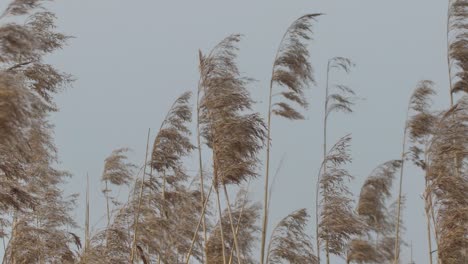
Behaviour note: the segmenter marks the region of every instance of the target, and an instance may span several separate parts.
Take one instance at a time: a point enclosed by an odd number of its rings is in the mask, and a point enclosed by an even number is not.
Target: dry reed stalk
[[[425,80],[420,82],[414,92],[414,98],[411,109],[414,113],[408,122],[408,124],[410,131],[410,137],[412,145],[410,148],[413,163],[424,171],[425,185],[425,190],[424,195],[427,230],[428,242],[428,252],[430,261],[432,264],[432,251],[431,218],[431,212],[433,212],[433,194],[430,185],[432,184],[429,178],[428,167],[428,146],[435,130],[438,125],[437,117],[430,109],[431,103],[430,96],[436,94],[432,87],[433,87],[433,82]],[[437,238],[437,231],[434,229],[436,236]]]
[[[275,55],[270,82],[269,91],[267,122],[267,131],[265,175],[264,194],[264,201],[260,258],[260,264],[264,264],[265,258],[265,253],[266,237],[268,226],[269,177],[271,138],[271,132],[272,114],[278,115],[290,120],[303,119],[303,116],[286,102],[293,102],[297,104],[302,108],[307,108],[308,103],[304,95],[304,88],[308,86],[309,82],[314,83],[313,70],[309,60],[309,53],[306,46],[302,41],[311,40],[312,28],[311,21],[322,14],[307,14],[297,19],[288,27],[281,40]],[[287,90],[278,94],[283,97],[284,101],[280,101],[273,104],[273,90],[275,85],[284,86]]]
[[[137,210],[135,216],[133,240],[132,241],[131,246],[130,263],[134,263],[137,236],[139,219],[140,210],[141,210],[142,201],[143,189],[145,184],[144,181],[146,173],[146,167],[148,158],[149,144],[150,133],[151,129],[149,127],[148,131],[146,149],[145,159],[143,172],[141,184],[138,199],[138,205]]]
[[[257,176],[256,170],[259,162],[257,154],[262,147],[265,136],[265,126],[258,113],[249,113],[252,109],[253,102],[247,87],[251,79],[242,77],[236,64],[237,50],[236,44],[240,41],[240,35],[236,34],[227,37],[211,50],[207,57],[200,54],[200,80],[203,94],[200,101],[202,134],[213,153],[213,182],[218,202],[219,188],[230,184],[238,184]],[[221,204],[219,201],[218,206],[220,221],[221,244],[223,253],[223,262],[226,262],[226,256],[224,251],[225,243]],[[228,214],[232,215],[228,207]],[[238,239],[234,233],[234,240]],[[239,244],[237,240],[235,246]]]
[[[232,215],[229,197],[226,186],[227,185],[223,184],[224,193],[225,195],[228,206],[227,206],[230,223],[231,229],[233,236],[234,239],[233,239],[237,256],[238,256],[238,262],[239,264],[243,263],[241,261],[240,255],[241,256],[239,247],[238,242],[237,233],[235,228],[234,227],[234,223]]]
[[[397,207],[396,227],[396,236],[394,248],[394,264],[398,264],[399,262],[400,244],[400,225],[401,211],[401,207],[402,201],[401,203],[402,192],[403,182],[404,168],[406,156],[406,145],[407,129],[406,123],[405,126],[403,134],[403,140],[401,156],[401,160],[402,162],[400,170],[398,190]],[[406,120],[408,120],[408,114],[409,110],[408,109]]]
[[[205,219],[206,210],[213,187],[213,185],[211,185],[205,201],[203,205],[201,215],[197,225],[197,227],[193,237],[192,240],[189,250],[187,254],[186,261],[185,263],[188,264],[192,253],[192,250],[196,240],[200,226],[203,221],[204,217]]]
[[[222,223],[222,213],[221,204],[220,200],[219,189],[215,187],[215,191],[217,196],[217,204],[219,216],[220,232],[220,237],[221,241],[222,251],[223,264],[226,264],[225,244],[224,237],[224,233]]]
[[[448,0],[446,37],[447,45],[447,61],[449,84],[450,108],[453,108],[454,104],[454,94],[459,92],[468,93],[468,63],[466,59],[468,52],[468,47],[466,42],[468,31],[468,0]],[[464,154],[454,152],[453,157],[455,169],[455,176],[459,178],[462,171],[461,165],[464,160],[460,160],[459,156]],[[452,122],[460,122],[456,115],[452,115]],[[460,144],[460,142],[452,141],[453,144]],[[454,67],[456,71],[455,75],[452,71]]]
[[[248,195],[250,184],[250,182],[249,182],[247,187],[244,199],[242,203],[242,205],[238,220],[237,221],[236,228],[234,232],[237,237],[241,224],[242,216],[244,212],[245,206],[247,205],[248,201]],[[234,250],[231,250],[231,251],[228,264],[232,264]]]
[[[401,159],[402,163],[400,169],[397,204],[396,230],[394,253],[394,264],[399,264],[400,246],[401,243],[400,238],[401,207],[401,201],[403,184],[404,168],[407,152],[407,143],[408,137],[414,141],[421,140],[421,138],[426,137],[430,134],[430,124],[434,118],[428,113],[428,108],[430,104],[428,97],[435,93],[432,88],[432,82],[428,81],[421,81],[413,92],[409,100],[406,113],[405,126],[404,125],[402,148]],[[416,145],[410,149],[413,150],[417,150]],[[415,116],[410,116],[411,112],[415,112]],[[413,156],[419,155],[413,151]],[[415,162],[417,166],[419,161]]]
[[[90,229],[89,231],[90,218],[89,207],[90,209],[89,202],[89,176],[87,172],[86,179],[86,202],[85,221],[85,245],[84,252],[86,252],[90,245]]]
[[[109,226],[110,222],[110,213],[109,198],[107,194],[106,197],[106,210],[107,222],[107,226]],[[108,182],[109,181],[105,180],[105,187],[106,193],[109,189],[108,188]]]
[[[348,188],[346,182],[354,178],[343,166],[347,164],[352,160],[349,151],[350,135],[346,135],[337,141],[337,142],[328,152],[326,158],[323,162],[320,171],[326,171],[326,173],[321,175],[320,186],[322,197],[320,201],[321,209],[319,227],[319,235],[321,240],[328,241],[328,253],[344,257],[346,245],[352,236],[362,235],[363,231],[363,224],[351,208],[353,201],[351,198],[351,193]],[[326,170],[323,170],[323,166],[327,166]]]
[[[200,96],[202,91],[201,77],[198,84],[197,93],[197,100],[196,98],[197,103],[196,108],[197,106],[197,142],[199,170],[200,180],[201,202],[202,206],[205,207],[205,200],[204,181],[204,177],[202,159],[202,147],[201,143],[200,124]],[[206,218],[204,213],[202,213],[203,240],[203,244],[205,244],[207,240],[207,235]],[[203,64],[202,63],[202,54],[199,49],[199,65]],[[207,254],[204,254],[205,259]]]
[[[324,106],[323,127],[323,159],[325,162],[328,149],[327,148],[327,138],[328,118],[331,113],[339,111],[346,113],[351,113],[352,111],[351,107],[353,104],[351,97],[355,95],[354,91],[350,88],[344,85],[336,85],[333,87],[337,91],[332,94],[329,93],[333,91],[330,87],[330,71],[335,68],[343,71],[349,73],[354,64],[349,59],[342,57],[335,57],[328,60],[327,65]],[[319,189],[318,187],[321,179],[318,176],[316,186],[316,224],[316,241],[318,258],[320,262],[320,242],[318,232],[318,222],[319,214],[318,209],[319,193]],[[329,263],[329,249],[328,241],[325,241],[326,255],[327,263]],[[323,167],[323,174],[326,174],[326,163]]]
[[[429,264],[433,264],[432,249],[432,245],[431,226],[431,220],[430,215],[432,204],[432,202],[429,202],[429,206],[427,204],[425,207],[426,222],[427,228],[428,244]],[[426,178],[425,185],[425,193],[424,197],[426,204],[428,203],[426,200],[432,200],[429,190],[428,183],[427,179]]]

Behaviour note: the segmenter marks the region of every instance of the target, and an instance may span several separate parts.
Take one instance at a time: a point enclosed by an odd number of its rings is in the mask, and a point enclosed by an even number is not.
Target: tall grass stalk
[[[203,208],[205,207],[205,201],[204,180],[204,176],[202,159],[202,155],[200,123],[200,98],[202,86],[201,77],[198,84],[197,92],[197,96],[196,100],[197,102],[196,108],[197,106],[197,143],[199,170],[200,181],[201,201]],[[206,244],[207,239],[206,218],[205,214],[206,213],[202,212],[202,217],[203,239],[203,245]],[[202,62],[202,54],[199,49],[199,66]],[[204,252],[204,256],[206,260],[206,255]],[[210,191],[211,193],[211,188]]]
[[[146,170],[148,160],[149,142],[151,129],[150,128],[148,129],[147,140],[145,157],[145,161],[144,163],[142,179],[140,185],[140,189],[138,197],[138,206],[135,215],[134,228],[134,232],[132,241],[131,246],[130,263],[134,263],[135,254],[137,237],[138,229],[139,218],[142,202],[143,191],[145,183],[144,180],[145,180]]]
[[[265,264],[265,254],[266,238],[268,227],[269,203],[269,176],[270,168],[272,115],[278,115],[290,120],[304,119],[303,115],[293,108],[288,102],[292,102],[299,105],[300,108],[307,108],[308,104],[307,100],[304,95],[304,89],[310,83],[314,83],[313,70],[309,60],[309,52],[304,42],[311,39],[312,29],[312,21],[322,14],[307,14],[295,20],[287,29],[283,35],[279,44],[272,67],[271,80],[270,78],[267,120],[266,153],[265,176],[264,189],[263,212],[260,258],[260,264]],[[282,86],[286,90],[277,94],[273,92],[275,86]],[[283,101],[274,102],[273,97],[276,95],[282,96]]]

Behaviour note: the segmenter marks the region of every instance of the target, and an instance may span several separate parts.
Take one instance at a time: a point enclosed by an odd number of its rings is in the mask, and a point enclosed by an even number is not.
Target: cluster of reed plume
[[[77,234],[68,231],[79,227],[70,216],[78,196],[65,197],[60,187],[70,173],[56,169],[57,155],[52,136],[52,126],[48,120],[50,113],[58,110],[53,100],[54,95],[73,81],[71,76],[44,62],[44,56],[62,48],[70,37],[55,31],[55,15],[45,9],[41,0],[13,0],[0,17],[2,21],[25,19],[23,23],[3,22],[0,27],[0,235],[3,239],[4,251],[3,263],[204,263],[216,264],[239,263],[330,263],[331,254],[343,258],[348,263],[401,263],[400,250],[406,244],[401,238],[403,227],[403,180],[405,163],[412,162],[420,168],[425,181],[424,197],[427,229],[428,255],[431,263],[454,264],[468,263],[468,62],[468,0],[449,0],[447,27],[447,55],[451,104],[446,110],[432,110],[433,83],[427,80],[419,82],[409,101],[401,156],[377,166],[367,177],[356,202],[347,186],[353,177],[345,167],[351,162],[350,148],[351,136],[345,135],[329,148],[327,144],[327,128],[330,116],[336,112],[350,113],[355,102],[353,89],[343,84],[335,84],[332,77],[335,70],[350,73],[354,65],[351,60],[343,57],[333,57],[328,62],[325,90],[323,124],[323,159],[316,177],[315,224],[315,241],[307,229],[309,215],[306,209],[298,209],[281,220],[269,231],[271,188],[270,176],[273,132],[271,128],[276,117],[299,121],[308,105],[306,88],[316,85],[308,49],[313,34],[312,27],[321,14],[307,14],[295,20],[284,33],[276,53],[268,89],[268,111],[265,119],[256,111],[249,91],[252,79],[241,74],[236,61],[241,34],[229,35],[207,53],[199,52],[199,81],[196,93],[196,144],[191,143],[192,92],[186,92],[176,99],[153,139],[149,130],[144,163],[139,167],[128,161],[126,148],[114,150],[104,163],[102,179],[106,201],[107,225],[91,235],[89,228],[89,194],[87,190],[86,218],[84,242]],[[264,203],[251,202],[248,195],[250,182],[261,176],[264,181]],[[184,163],[185,157],[198,154],[198,175],[188,175]],[[126,202],[119,202],[112,191],[119,186],[128,186],[130,191]],[[264,149],[266,154],[264,176],[259,173]],[[395,179],[397,192],[394,202],[392,192]],[[230,194],[237,189],[237,196],[233,200]]]

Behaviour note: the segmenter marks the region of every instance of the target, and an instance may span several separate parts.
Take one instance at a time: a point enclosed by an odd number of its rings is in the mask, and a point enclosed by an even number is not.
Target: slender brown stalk
[[[89,248],[90,244],[90,235],[89,226],[90,222],[89,221],[90,217],[89,210],[89,176],[87,172],[86,181],[86,203],[85,222],[85,247],[84,249],[85,253]]]
[[[319,202],[320,182],[320,178],[321,172],[323,165],[323,161],[322,164],[317,176],[316,191],[315,211],[316,217],[315,222],[316,228],[316,246],[318,263],[320,263],[320,246],[319,227],[319,214],[320,216],[319,208],[320,202]]]
[[[14,240],[16,238],[17,234],[17,227],[18,221],[17,212],[16,209],[13,218],[13,224],[12,233],[10,241]],[[14,253],[12,256],[12,264],[16,264],[16,256]]]
[[[224,238],[223,226],[222,223],[223,221],[221,204],[219,190],[219,181],[218,168],[218,164],[216,156],[217,150],[216,152],[217,146],[219,144],[213,144],[213,167],[214,171],[213,184],[215,189],[217,200],[218,213],[219,217],[220,233],[220,241],[222,250],[223,264],[226,264],[225,243]],[[217,134],[213,133],[213,128],[211,127],[210,129],[213,135],[214,138]],[[216,142],[216,139],[213,139],[213,142]]]
[[[146,173],[146,167],[148,159],[149,142],[150,134],[151,129],[148,129],[147,141],[146,148],[145,160],[143,170],[142,180],[140,185],[140,189],[138,199],[138,205],[135,217],[134,228],[133,240],[132,241],[131,248],[130,263],[134,263],[135,254],[136,248],[136,244],[138,228],[140,209],[141,211],[142,200],[144,185],[144,181]]]
[[[451,10],[452,0],[448,0],[447,18],[446,33],[446,37],[447,55],[446,53],[447,59],[449,85],[450,107],[453,107],[454,102],[453,97],[453,89],[452,74],[451,69],[452,71],[452,65],[450,53],[450,28],[451,24],[450,22],[451,14]]]
[[[434,211],[432,200],[433,202],[433,200],[431,188],[429,186],[429,177],[428,172],[426,167],[425,172],[425,187],[426,189],[425,194],[425,198],[424,196],[426,206],[425,210],[427,225],[428,243],[428,247],[430,263],[431,264],[433,263],[433,256],[432,258],[433,251],[432,246],[431,223],[432,221],[433,223],[434,227],[434,232],[436,240],[436,243],[438,243],[438,237],[436,228],[435,224],[436,224],[433,213]],[[428,151],[427,146],[428,146],[428,142],[426,142],[426,148],[424,152],[425,159],[425,164],[428,164],[428,154],[427,156]],[[431,222],[431,214],[432,216],[432,220]]]
[[[430,205],[431,211],[431,217],[433,225],[435,238],[437,246],[437,250],[439,247],[439,237],[438,233],[437,224],[435,216],[433,204],[433,200],[431,198],[430,204],[431,202],[431,207]],[[437,258],[437,262],[440,264],[441,262],[441,261],[438,256]],[[434,252],[435,251],[431,251],[430,253],[432,257],[432,255]]]
[[[205,218],[206,210],[210,195],[211,195],[213,187],[213,185],[211,185],[204,204],[203,205],[202,210],[199,221],[198,222],[197,227],[192,240],[191,243],[191,245],[187,254],[186,261],[185,263],[188,264],[192,253],[193,247],[195,243],[201,223],[202,223],[204,218]]]
[[[309,82],[314,82],[312,67],[308,60],[309,54],[303,40],[311,40],[312,26],[311,21],[322,14],[307,14],[295,20],[287,29],[283,35],[276,53],[272,69],[269,91],[269,98],[267,118],[267,131],[265,175],[264,191],[262,232],[261,241],[260,264],[265,263],[265,255],[266,237],[268,226],[268,210],[269,206],[268,202],[269,184],[269,178],[271,143],[271,123],[273,114],[292,120],[303,119],[304,117],[291,106],[286,101],[293,102],[306,109],[308,104],[303,91]],[[287,88],[286,91],[279,93],[285,101],[283,101],[273,103],[273,89],[275,84]]]
[[[163,175],[162,178],[163,176],[162,191],[162,198],[164,202],[166,198],[166,176],[165,171],[163,171]]]
[[[428,262],[431,264],[433,263],[432,252],[432,245],[431,226],[431,222],[430,215],[431,209],[430,207],[426,205],[425,212],[426,216],[427,228],[428,244],[429,258],[430,261]],[[426,200],[426,204],[428,203],[427,200],[432,198],[429,191],[427,178],[425,182],[426,188],[426,193],[424,199]]]
[[[202,116],[202,134],[205,138],[208,146],[212,149],[213,169],[213,180],[217,196],[220,219],[220,231],[224,262],[226,261],[224,237],[222,225],[223,220],[219,195],[219,189],[221,185],[234,184],[238,185],[247,180],[258,175],[256,171],[259,162],[256,154],[262,149],[266,135],[265,126],[262,119],[258,113],[246,113],[252,111],[253,101],[250,96],[247,86],[251,79],[241,76],[235,61],[237,54],[236,44],[240,41],[241,36],[237,33],[227,37],[212,50],[207,57],[201,56],[200,65],[201,84],[203,88],[203,96],[200,101]]]
[[[238,232],[240,228],[241,221],[245,206],[247,204],[248,194],[248,187],[247,189],[243,203],[241,209],[234,234],[237,236]],[[231,251],[228,264],[230,264],[232,263],[234,250],[231,250]],[[249,181],[249,185],[250,187],[250,183]],[[240,258],[240,256],[237,257]]]
[[[233,239],[238,261],[239,264],[241,264],[241,258],[240,249],[238,245],[237,233],[235,228],[234,227],[234,222],[232,217],[231,206],[227,189],[225,184],[223,184],[224,193],[226,198],[228,211],[229,218],[232,234],[233,232]]]
[[[199,165],[200,183],[201,199],[201,203],[204,208],[205,204],[205,200],[204,181],[203,169],[202,158],[201,137],[200,128],[200,97],[202,86],[201,84],[202,82],[200,78],[197,91],[197,139],[198,159]],[[205,244],[207,240],[206,218],[204,212],[202,215],[203,238],[203,244]],[[200,66],[202,62],[202,55],[200,50],[199,52],[199,56]],[[204,253],[205,259],[206,257]]]
[[[217,204],[219,216],[220,232],[221,246],[222,250],[223,264],[227,264],[226,263],[225,246],[223,230],[222,221],[222,212],[220,199],[219,190],[215,185],[215,189],[217,198]]]
[[[410,153],[412,153],[412,158],[416,165],[422,168],[425,172],[426,181],[428,180],[427,157],[427,148],[423,150],[417,146],[419,142],[425,142],[430,135],[433,128],[433,123],[434,118],[429,111],[430,101],[429,97],[435,93],[432,87],[433,83],[431,81],[423,80],[419,84],[410,97],[407,108],[404,128],[402,141],[401,164],[400,170],[397,203],[396,222],[394,248],[394,264],[398,264],[401,244],[400,234],[402,197],[402,193],[405,161],[407,157],[407,145],[408,137],[414,144],[410,149]],[[419,154],[424,152],[424,158],[418,158]],[[431,193],[427,191],[427,194],[430,198]],[[415,114],[410,117],[410,113],[414,112]],[[426,202],[426,208],[428,205],[427,200]]]
[[[330,60],[328,60],[327,67],[326,85],[326,89],[324,107],[323,129],[323,158],[324,162],[326,160],[327,152],[327,133],[328,113],[327,115],[328,110],[328,106],[329,100],[328,101],[329,91],[329,82],[330,64]],[[326,250],[326,256],[327,264],[329,264],[330,261],[329,256],[329,247],[328,240],[327,238],[325,246]],[[319,264],[320,262],[320,254],[318,228],[318,221],[317,224],[317,245]],[[323,172],[322,176],[326,174],[326,166],[323,166]],[[316,195],[317,195],[316,199],[318,202],[318,196],[319,192],[318,190]],[[317,208],[315,212],[319,212]],[[320,181],[320,176],[318,180]],[[318,218],[318,213],[316,217]]]
[[[323,127],[323,161],[326,162],[327,152],[327,138],[328,118],[332,112],[341,111],[347,113],[351,113],[352,111],[351,107],[353,103],[349,95],[354,95],[354,91],[348,87],[343,85],[335,85],[335,89],[339,91],[332,94],[330,94],[331,90],[330,84],[330,73],[333,68],[341,69],[347,73],[349,73],[354,64],[349,59],[342,57],[334,57],[329,59],[327,63],[325,93],[324,104]],[[325,175],[326,173],[327,164],[322,164],[322,172],[317,179],[316,188],[316,206],[315,210],[316,216],[316,243],[318,258],[320,262],[320,250],[319,225],[319,200],[321,175]],[[325,242],[325,246],[327,263],[330,263],[329,254],[329,243],[327,238]]]
[[[106,250],[106,254],[107,254],[109,238],[109,234],[110,218],[110,213],[109,198],[108,193],[109,191],[108,186],[108,182],[109,181],[105,180],[105,187],[106,191],[105,192],[106,200],[107,218],[106,233],[105,246]]]
[[[394,248],[394,264],[398,264],[399,262],[400,244],[400,225],[402,198],[403,177],[404,175],[404,168],[406,156],[406,146],[408,127],[405,122],[405,126],[403,135],[403,139],[401,157],[401,163],[399,179],[399,185],[397,203],[397,215],[395,224],[396,224],[396,232]],[[408,120],[409,110],[409,105],[408,107],[406,119],[404,120]]]
[[[267,122],[267,133],[266,156],[266,164],[265,166],[266,170],[265,174],[264,193],[264,204],[262,228],[261,245],[261,253],[260,264],[264,264],[265,245],[266,241],[266,237],[268,222],[268,207],[269,209],[268,202],[269,178],[270,156],[271,134],[271,124],[272,106],[273,84],[273,80],[271,80],[270,83],[269,100],[269,104]],[[284,38],[286,36],[283,36],[283,40]]]
[[[106,201],[107,217],[107,227],[109,227],[110,223],[110,213],[109,198],[108,193],[109,191],[108,186],[108,182],[109,181],[105,180],[106,197]]]

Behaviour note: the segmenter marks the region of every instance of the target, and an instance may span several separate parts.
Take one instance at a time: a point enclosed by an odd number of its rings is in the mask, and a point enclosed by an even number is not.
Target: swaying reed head
[[[438,124],[434,130],[434,134],[429,143],[427,172],[430,183],[430,191],[435,195],[435,202],[434,206],[437,211],[437,223],[436,227],[439,233],[438,250],[439,258],[449,263],[461,263],[456,261],[466,260],[466,250],[468,243],[468,232],[466,226],[468,219],[468,176],[466,162],[468,151],[468,97],[464,96],[450,109],[439,116]]]
[[[235,60],[237,56],[237,50],[236,43],[240,41],[240,35],[230,35],[222,41],[206,56],[200,55],[200,67],[202,95],[200,102],[201,114],[202,134],[206,140],[209,147],[213,148],[214,174],[214,183],[219,184],[238,184],[258,175],[256,171],[258,164],[257,153],[262,149],[265,138],[265,124],[258,113],[250,113],[253,102],[247,89],[250,79],[240,76]]]
[[[276,264],[287,262],[293,264],[309,263],[313,264],[318,263],[317,257],[314,255],[313,250],[312,239],[306,232],[306,227],[309,217],[309,216],[305,209],[300,209],[290,214],[279,222],[273,231],[268,248],[267,263]]]
[[[29,158],[24,133],[35,118],[44,118],[47,113],[56,109],[52,101],[52,95],[72,81],[70,75],[57,71],[53,67],[42,62],[43,57],[64,46],[69,37],[60,33],[55,32],[55,16],[48,11],[38,12],[36,7],[40,6],[40,1],[24,1],[18,0],[12,2],[1,17],[8,15],[14,16],[32,13],[23,23],[15,23],[11,22],[0,26],[0,113],[0,132],[3,136],[0,140],[0,148],[5,149],[12,148],[7,156],[13,156],[16,161],[24,162]],[[0,167],[10,174],[14,169],[11,162],[8,169],[6,165]]]
[[[382,164],[372,171],[369,177],[367,178],[362,187],[357,208],[357,213],[364,218],[369,228],[377,232],[385,231],[388,224],[387,221],[387,208],[386,201],[391,195],[391,189],[393,181],[395,178],[395,174],[401,166],[401,160],[392,160]]]
[[[1,17],[9,15],[15,16],[28,14],[29,13],[34,9],[40,6],[42,1],[44,0],[15,0],[11,2],[3,13]]]
[[[307,100],[304,94],[304,89],[308,87],[310,83],[314,83],[313,69],[309,61],[309,52],[307,48],[306,41],[311,40],[312,30],[312,23],[320,14],[307,14],[297,19],[287,30],[280,44],[273,66],[273,70],[271,82],[271,87],[275,84],[287,89],[277,94],[283,98],[275,103],[272,108],[272,113],[289,119],[304,119],[303,115],[290,104],[290,101],[298,105],[302,108],[307,108],[308,104]]]
[[[17,212],[18,233],[17,240],[11,239],[8,248],[9,256],[24,256],[24,263],[34,263],[39,257],[45,262],[56,261],[62,256],[69,261],[71,236],[64,230],[64,226],[74,226],[74,220],[68,216],[73,205],[73,198],[64,198],[58,186],[63,182],[68,173],[54,169],[52,165],[56,160],[56,151],[51,135],[51,126],[47,120],[49,113],[56,110],[52,98],[55,93],[72,81],[71,77],[42,62],[45,56],[64,46],[69,37],[55,31],[55,15],[40,8],[40,1],[17,0],[10,3],[0,17],[2,19],[7,16],[18,16],[10,22],[0,25],[0,135],[0,212],[4,214],[11,213],[11,209]],[[8,221],[0,219],[3,228]],[[24,245],[35,245],[28,250]],[[54,241],[46,245],[43,241]],[[22,15],[29,15],[24,21]]]
[[[65,196],[60,188],[69,174],[64,171],[59,171],[53,167],[56,161],[56,150],[51,135],[51,125],[43,119],[36,119],[31,125],[30,129],[25,134],[28,142],[31,158],[24,169],[26,175],[31,175],[24,184],[24,190],[35,199],[32,210],[26,210],[22,208],[16,211],[14,225],[14,233],[11,237],[6,256],[7,261],[13,259],[26,263],[51,262],[74,263],[76,256],[73,247],[80,247],[76,235],[68,232],[69,228],[77,228],[76,224],[70,213],[75,205],[77,195]]]
[[[430,98],[431,96],[435,95],[435,92],[433,88],[434,84],[432,81],[428,80],[424,80],[419,82],[416,88],[413,92],[410,99],[410,109],[416,112],[428,112],[432,102]]]
[[[113,184],[118,186],[123,185],[129,185],[132,178],[133,171],[136,166],[133,164],[127,161],[128,158],[126,154],[129,150],[128,148],[121,148],[113,151],[110,156],[105,159],[104,168],[101,180],[103,181],[107,181]]]
[[[356,93],[348,86],[341,84],[337,84],[327,88],[331,93],[327,95],[326,102],[327,107],[326,112],[326,118],[333,112],[342,111],[340,112],[349,113],[353,112],[352,107],[354,103],[352,98]],[[354,66],[354,63],[349,59],[342,57],[335,57],[331,59],[330,58],[327,71],[330,72],[331,69],[335,69],[345,71],[343,72],[349,73]]]
[[[194,191],[184,188],[178,188],[177,190],[169,191],[166,199],[162,200],[159,198],[153,200],[150,205],[151,209],[144,214],[146,219],[142,226],[142,231],[141,235],[142,247],[146,248],[142,245],[147,245],[149,255],[159,255],[164,263],[178,263],[184,258],[190,247],[191,241],[195,232],[193,219],[199,219],[201,210],[199,203],[200,195],[199,191]],[[198,260],[201,260],[202,254],[201,244],[197,243],[191,254]],[[164,207],[155,203],[164,204]]]
[[[98,264],[98,263],[105,264],[127,264],[130,257],[131,237],[129,229],[129,225],[134,218],[132,209],[128,204],[124,204],[116,214],[116,215],[112,220],[111,224],[104,229],[99,231],[92,236],[90,246],[81,256],[81,263]]]
[[[181,158],[188,155],[195,147],[190,142],[189,137],[191,133],[187,126],[187,123],[191,122],[192,114],[189,102],[191,96],[191,92],[185,92],[175,101],[163,122],[154,142],[151,162],[151,166],[159,172],[164,172],[168,170],[176,171],[181,165]]]
[[[342,167],[351,161],[349,150],[349,144],[352,138],[348,135],[339,140],[330,150],[327,155],[322,166],[327,166],[320,178],[320,189],[322,196],[320,203],[320,212],[319,235],[322,241],[327,241],[330,253],[340,256],[344,256],[344,250],[347,243],[353,235],[360,235],[363,231],[363,224],[358,219],[352,208],[353,200],[350,198],[351,194],[347,186],[347,182],[353,178],[346,169]]]
[[[257,233],[259,233],[260,229],[256,224],[259,217],[260,205],[256,203],[252,203],[248,197],[248,195],[244,189],[241,189],[237,194],[235,203],[231,205],[232,219],[237,236],[239,249],[241,256],[237,256],[234,244],[234,236],[231,227],[231,222],[227,210],[224,211],[222,217],[222,224],[227,262],[229,261],[230,255],[232,255],[232,263],[238,263],[238,258],[243,263],[255,263],[252,255],[257,239]],[[207,257],[206,262],[208,264],[214,264],[223,263],[223,259],[221,245],[222,245],[221,241],[220,222],[218,222],[212,231],[206,243],[205,249]]]
[[[410,148],[411,156],[413,163],[424,170],[426,169],[427,165],[424,157],[421,156],[428,154],[425,153],[425,149],[431,136],[434,134],[434,131],[438,125],[438,120],[437,115],[430,110],[432,103],[430,96],[435,95],[433,87],[433,82],[425,80],[419,83],[412,95],[410,102],[410,110],[414,112],[407,122],[407,126],[409,130],[409,135],[412,145]]]
[[[454,83],[450,90],[453,93],[461,92],[468,93],[468,43],[467,39],[468,33],[468,25],[467,21],[468,15],[468,0],[450,0],[448,15],[448,30],[447,34],[448,40],[448,53],[450,64],[449,66],[451,70],[455,70],[457,72],[450,77]]]
[[[27,127],[30,121],[30,117],[34,114],[28,104],[28,99],[30,99],[28,92],[25,87],[21,84],[19,78],[15,78],[15,76],[8,74],[0,70],[0,99],[2,103],[0,105],[0,132],[2,136],[0,139],[0,146],[5,149],[7,146],[14,147],[19,144],[19,146],[23,145],[20,140],[25,136],[22,128]],[[24,148],[21,146],[20,150]]]
[[[359,239],[353,239],[348,246],[347,259],[347,263],[382,263],[381,255],[375,245],[368,241]]]

